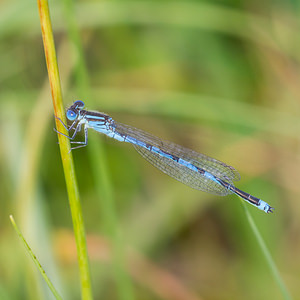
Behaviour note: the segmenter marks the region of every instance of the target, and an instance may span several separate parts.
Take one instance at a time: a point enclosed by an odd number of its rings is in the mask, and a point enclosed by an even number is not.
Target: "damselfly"
[[[84,110],[84,103],[79,100],[72,104],[67,111],[67,119],[73,122],[68,128],[59,118],[59,120],[68,131],[75,130],[71,137],[58,132],[70,139],[73,144],[75,143],[79,145],[70,149],[74,149],[87,146],[88,140],[88,128],[91,128],[110,137],[122,142],[127,142],[133,145],[136,150],[148,161],[163,172],[181,182],[195,189],[222,196],[234,193],[259,209],[267,213],[271,213],[274,209],[268,204],[260,199],[249,194],[235,187],[233,181],[240,181],[240,175],[234,168],[220,161],[170,142],[162,140],[137,128],[114,121],[111,117],[103,113]],[[84,130],[85,137],[85,141],[73,141],[79,131],[80,133],[82,126]]]

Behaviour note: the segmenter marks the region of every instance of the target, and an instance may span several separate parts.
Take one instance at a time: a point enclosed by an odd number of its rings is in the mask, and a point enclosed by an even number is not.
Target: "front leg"
[[[71,128],[72,130],[78,120],[76,120],[72,123],[70,127],[68,128],[69,127],[65,124],[64,123],[60,118],[55,116],[55,118],[59,120],[60,122],[68,132],[69,130],[70,132]]]
[[[88,128],[84,123],[85,140],[83,141],[73,141],[77,134],[77,133],[81,131],[81,127],[82,123],[79,121],[76,126],[73,134],[71,137],[60,132],[55,128],[54,127],[54,131],[70,139],[72,144],[81,144],[80,146],[72,147],[71,147],[70,151],[74,149],[75,149],[87,146],[88,140]],[[69,131],[75,127],[73,126],[77,123],[76,122],[75,120],[69,128],[64,124],[60,118],[56,117],[68,131]]]
[[[73,140],[77,134],[77,133],[81,131],[81,125],[82,125],[79,121],[77,125],[75,128],[75,130],[72,136],[71,137],[67,135],[66,135],[59,131],[55,128],[54,127],[54,131],[55,131],[60,134],[66,137],[71,140]],[[61,122],[63,125],[68,131],[72,129],[73,126],[74,128],[74,121],[73,124],[69,127],[71,128],[67,128],[65,124],[61,121],[62,120],[58,118]]]
[[[85,136],[85,140],[81,142],[71,141],[72,144],[77,143],[77,144],[81,144],[81,145],[74,147],[71,148],[71,150],[72,150],[83,147],[87,146],[88,142],[88,127],[85,126],[84,128]]]

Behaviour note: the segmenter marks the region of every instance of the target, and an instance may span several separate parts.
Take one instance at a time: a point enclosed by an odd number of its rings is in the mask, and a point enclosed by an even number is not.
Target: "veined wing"
[[[123,124],[115,122],[114,124],[116,132],[117,132],[123,135],[127,135],[136,139],[146,144],[157,147],[164,152],[174,155],[191,163],[197,167],[202,169],[217,177],[230,183],[240,179],[239,173],[232,167],[222,162],[192,150],[173,143],[172,142],[164,141],[142,130]],[[174,177],[177,175],[171,175],[171,171],[167,173],[161,168],[167,168],[164,166],[160,167],[158,163],[166,164],[170,167],[171,164],[173,170],[174,168],[179,172],[176,166],[182,170],[188,169],[182,173],[193,173],[189,177],[198,176],[207,183],[207,179],[210,183],[212,181],[206,178],[197,172],[193,171],[177,162],[159,155],[150,151],[146,148],[136,145],[134,145],[137,151],[146,159],[158,168],[169,175],[180,181],[191,186],[191,184],[188,184],[186,179],[182,179],[185,175],[178,175],[179,178]],[[203,188],[192,186],[192,187],[203,190]],[[172,163],[168,162],[172,161]]]
[[[166,174],[183,183],[195,189],[199,190],[213,194],[220,195],[224,196],[232,193],[232,192],[221,185],[197,172],[192,170],[185,166],[169,158],[160,155],[140,146],[133,144],[134,147],[146,160]]]

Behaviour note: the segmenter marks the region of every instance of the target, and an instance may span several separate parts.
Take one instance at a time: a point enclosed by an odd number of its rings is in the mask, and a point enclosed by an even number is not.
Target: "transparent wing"
[[[178,163],[170,159],[148,150],[140,146],[133,144],[134,147],[146,160],[166,174],[183,183],[195,189],[199,190],[213,194],[220,195],[224,196],[232,193],[231,191],[225,188],[219,184],[209,179],[197,172],[190,169],[185,166]]]
[[[232,182],[240,179],[239,173],[232,167],[222,162],[171,142],[161,140],[161,139],[139,129],[123,124],[115,122],[114,124],[116,132],[117,132],[123,135],[127,135],[145,143],[156,147],[165,152],[176,156],[183,159],[221,179],[226,181],[231,184]],[[147,149],[137,145],[133,144],[137,151],[147,160],[165,173],[178,180],[194,188],[216,194],[221,195],[225,195],[231,193],[229,191],[218,184],[195,171],[192,170],[168,158],[164,157],[152,152]]]

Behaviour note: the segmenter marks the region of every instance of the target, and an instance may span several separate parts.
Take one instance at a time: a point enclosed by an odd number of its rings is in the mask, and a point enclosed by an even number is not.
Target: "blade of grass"
[[[67,188],[75,236],[76,242],[79,268],[82,299],[92,299],[92,295],[90,275],[84,226],[76,175],[72,155],[70,152],[70,143],[68,139],[58,133],[58,138]],[[46,0],[37,0],[39,12],[44,46],[48,72],[52,95],[55,116],[66,122],[63,108],[61,88],[57,63],[54,41],[48,3]],[[65,129],[60,122],[56,119],[57,131],[67,134]]]
[[[103,222],[110,237],[111,237],[113,246],[112,250],[113,258],[113,263],[112,261],[119,299],[128,300],[134,299],[133,289],[125,265],[124,249],[118,224],[114,195],[109,174],[109,169],[106,163],[105,151],[100,139],[94,141],[91,138],[88,148],[92,171],[98,196],[101,201],[101,210]],[[89,84],[89,78],[84,59],[83,50],[81,45],[79,32],[76,20],[74,14],[74,2],[71,0],[65,0],[65,13],[68,26],[68,33],[77,54],[78,59],[76,68],[75,69],[75,78],[78,94],[82,97],[89,99],[91,94]]]
[[[12,215],[10,215],[10,219],[13,226],[18,235],[30,256],[39,270],[45,281],[49,287],[53,294],[56,299],[62,299],[62,298],[57,291],[50,280],[45,271],[41,265],[37,258],[34,254],[30,247],[23,236],[15,222],[15,221]]]
[[[287,300],[292,300],[292,298],[288,291],[286,286],[282,279],[273,259],[256,225],[248,209],[246,203],[245,205],[244,200],[240,199],[245,211],[246,216],[250,226],[260,247],[270,269],[272,275],[277,285],[278,285],[284,299]]]

